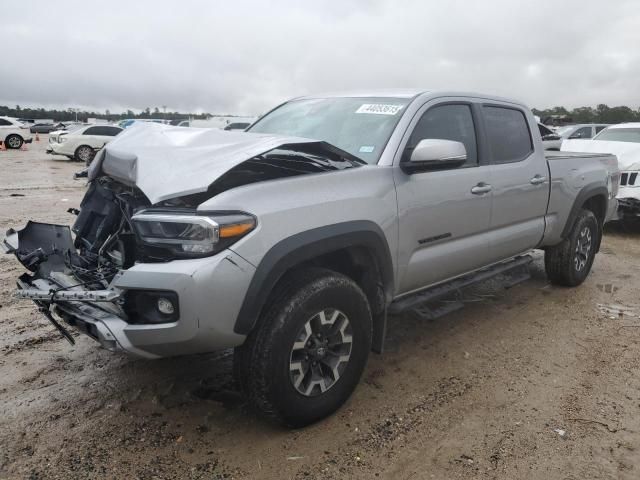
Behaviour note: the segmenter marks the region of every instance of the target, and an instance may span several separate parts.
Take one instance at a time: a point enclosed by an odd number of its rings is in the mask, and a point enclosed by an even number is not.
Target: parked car
[[[88,165],[93,160],[95,153],[101,149],[124,129],[114,125],[84,125],[78,128],[70,130],[60,130],[51,132],[49,139],[49,145],[45,153],[66,156],[70,159],[84,162]]]
[[[564,139],[591,139],[601,131],[609,126],[609,124],[578,124],[574,125],[570,125],[558,128],[555,132]]]
[[[237,130],[244,130],[248,128],[251,124],[252,123],[246,122],[233,122],[224,127],[224,130],[228,131]]]
[[[146,122],[163,124],[167,124],[171,123],[167,120],[161,119],[126,119],[119,122],[118,121],[118,126],[124,129],[129,127],[135,123],[140,122]]]
[[[0,118],[0,141],[3,142],[7,149],[20,149],[24,143],[32,143],[32,137],[29,131],[29,127],[15,119],[4,116]]]
[[[555,151],[559,151],[561,147],[562,141],[562,137],[556,132],[555,132],[546,126],[538,122],[538,127],[542,140],[543,146],[545,150]]]
[[[30,133],[40,133],[47,134],[51,132],[51,131],[63,129],[66,127],[63,123],[54,124],[52,123],[34,123],[30,128]]]
[[[640,123],[623,123],[610,126],[603,130],[590,141],[577,139],[563,141],[562,151],[609,153],[617,155],[621,172],[620,187],[617,197],[619,205],[618,216],[622,220],[640,217]]]
[[[406,90],[298,98],[280,105],[243,132],[147,125],[125,132],[101,150],[88,171],[89,186],[72,230],[65,226],[30,222],[21,231],[10,230],[3,244],[30,272],[19,277],[17,297],[33,300],[70,341],[67,325],[82,331],[107,348],[153,359],[235,347],[234,368],[238,384],[254,408],[291,426],[303,426],[331,414],[344,403],[358,383],[370,351],[383,352],[387,314],[409,310],[462,287],[531,262],[530,250],[544,249],[546,273],[553,284],[576,287],[586,279],[600,245],[603,224],[615,214],[619,173],[614,155],[546,154],[530,110],[519,102],[486,96]]]

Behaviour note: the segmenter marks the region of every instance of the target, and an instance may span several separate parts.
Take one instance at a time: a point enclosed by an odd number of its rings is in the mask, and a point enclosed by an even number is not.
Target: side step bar
[[[402,312],[416,308],[428,302],[437,301],[461,289],[510,271],[516,269],[523,270],[505,286],[508,288],[529,278],[528,270],[528,266],[533,260],[530,255],[522,255],[501,263],[496,264],[452,280],[421,291],[417,293],[401,298],[396,301],[392,302],[388,309],[388,313],[393,314],[398,314]],[[453,306],[446,313],[455,309]]]

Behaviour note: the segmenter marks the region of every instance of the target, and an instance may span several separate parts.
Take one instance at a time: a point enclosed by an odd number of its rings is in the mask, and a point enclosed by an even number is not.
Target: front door
[[[466,165],[450,170],[428,171],[410,174],[405,173],[396,164],[395,173],[399,219],[398,280],[397,294],[407,293],[451,278],[486,264],[489,253],[489,242],[488,233],[491,207],[490,166],[481,164],[476,131],[478,108],[470,103],[460,102],[435,103],[431,101],[424,106],[409,127],[408,138],[402,155],[408,156],[421,139],[442,139],[458,141],[465,145],[467,156]]]

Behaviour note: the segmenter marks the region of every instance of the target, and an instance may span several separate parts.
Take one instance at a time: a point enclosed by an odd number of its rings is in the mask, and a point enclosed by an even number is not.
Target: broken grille
[[[621,186],[633,186],[636,184],[636,180],[639,172],[635,172],[631,173],[626,172],[621,174],[621,178],[620,183]]]

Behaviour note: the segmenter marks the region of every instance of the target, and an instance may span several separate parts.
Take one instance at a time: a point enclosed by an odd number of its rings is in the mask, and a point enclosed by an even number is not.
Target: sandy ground
[[[540,256],[535,259],[531,279],[506,291],[500,279],[485,283],[466,295],[467,307],[430,323],[408,316],[392,318],[384,356],[373,355],[361,383],[350,401],[334,416],[312,427],[291,432],[263,421],[248,412],[232,384],[230,352],[147,362],[104,351],[88,337],[78,336],[75,348],[64,341],[30,303],[15,301],[11,296],[15,278],[24,270],[13,257],[0,255],[0,478],[209,478],[334,478],[445,479],[462,478],[513,479],[640,479],[640,307],[639,292],[640,230],[609,226],[590,278],[578,289],[551,288],[545,278]],[[23,225],[28,219],[71,224],[67,208],[78,206],[85,186],[71,176],[81,165],[45,155],[46,134],[26,151],[0,152],[0,229]]]

